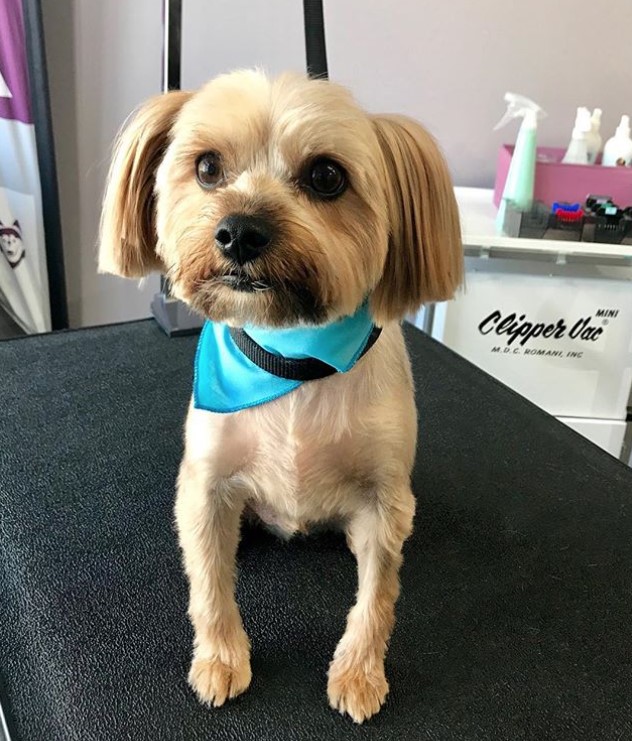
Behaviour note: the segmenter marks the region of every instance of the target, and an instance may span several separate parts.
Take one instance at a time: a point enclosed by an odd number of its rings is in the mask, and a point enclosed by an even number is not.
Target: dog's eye
[[[317,158],[311,165],[309,170],[306,184],[309,189],[321,198],[333,198],[338,196],[346,189],[347,183],[346,173],[342,167],[332,160],[327,158]]]
[[[221,166],[220,155],[216,152],[208,152],[198,157],[196,164],[196,175],[198,183],[205,189],[210,189],[215,187],[223,180],[223,172]]]

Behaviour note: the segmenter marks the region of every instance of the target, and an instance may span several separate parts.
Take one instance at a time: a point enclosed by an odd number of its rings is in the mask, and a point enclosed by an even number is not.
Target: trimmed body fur
[[[411,531],[415,505],[410,486],[417,427],[411,372],[398,320],[425,301],[450,298],[462,278],[462,262],[458,215],[446,166],[431,136],[409,119],[367,115],[340,86],[290,75],[272,81],[257,72],[239,72],[216,79],[197,93],[175,92],[147,102],[121,135],[112,164],[102,219],[100,266],[104,270],[134,278],[157,268],[169,274],[176,294],[210,319],[238,326],[247,322],[274,327],[324,323],[352,313],[368,295],[374,320],[385,329],[376,344],[349,372],[308,383],[272,402],[224,416],[190,408],[186,425],[185,450],[178,481],[176,520],[191,590],[189,612],[196,635],[189,681],[201,700],[216,706],[245,690],[250,682],[250,647],[234,597],[235,559],[242,516],[253,514],[287,537],[322,521],[339,523],[358,562],[358,594],[328,673],[329,704],[360,722],[378,711],[388,691],[383,662],[393,623],[402,545]],[[235,268],[213,242],[219,220],[236,213],[265,218],[273,235],[270,248],[257,259]],[[305,172],[324,155],[346,175],[345,190],[334,198],[320,198],[305,183]],[[207,191],[195,179],[196,161],[209,150],[222,167],[218,184]],[[236,269],[240,287],[249,281],[266,290],[235,290]]]

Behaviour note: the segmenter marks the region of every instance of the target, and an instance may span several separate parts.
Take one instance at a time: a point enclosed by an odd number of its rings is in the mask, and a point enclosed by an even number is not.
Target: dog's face
[[[461,266],[458,216],[446,168],[433,140],[414,122],[368,116],[341,86],[289,74],[272,81],[258,72],[245,71],[219,77],[196,93],[169,93],[146,103],[120,137],[110,175],[102,219],[101,268],[131,277],[159,268],[169,276],[174,294],[206,317],[216,321],[277,326],[323,323],[352,312],[369,296],[377,322],[397,318],[426,300],[449,297],[460,280]]]
[[[272,83],[261,75],[249,72],[218,78],[184,104],[172,130],[172,140],[157,173],[157,209],[158,254],[166,266],[176,295],[213,320],[275,325],[301,322],[318,323],[352,312],[377,283],[385,261],[388,239],[383,184],[384,168],[376,136],[368,120],[342,88],[297,77],[284,77]]]

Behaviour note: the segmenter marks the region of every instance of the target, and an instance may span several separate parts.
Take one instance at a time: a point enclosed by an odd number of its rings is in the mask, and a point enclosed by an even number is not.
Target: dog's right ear
[[[170,130],[183,104],[192,96],[191,92],[173,91],[152,98],[141,106],[120,133],[115,144],[113,156],[107,180],[100,225],[99,254],[99,271],[132,278],[142,277],[153,270],[164,271],[164,266],[155,251],[156,243],[154,196],[155,175],[168,144]]]

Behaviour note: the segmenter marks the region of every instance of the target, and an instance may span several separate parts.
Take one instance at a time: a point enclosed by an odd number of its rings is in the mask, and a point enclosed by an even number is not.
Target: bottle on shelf
[[[629,166],[632,162],[632,140],[630,137],[630,119],[628,115],[623,115],[614,135],[605,143],[602,161],[603,166]]]
[[[592,124],[590,111],[584,107],[578,107],[574,126],[569,145],[562,161],[563,164],[578,164],[582,165],[589,164],[588,145],[588,135],[591,131]]]
[[[587,136],[588,164],[594,164],[598,155],[601,150],[603,142],[600,134],[600,130],[602,113],[602,109],[596,107],[591,114],[591,129]]]

